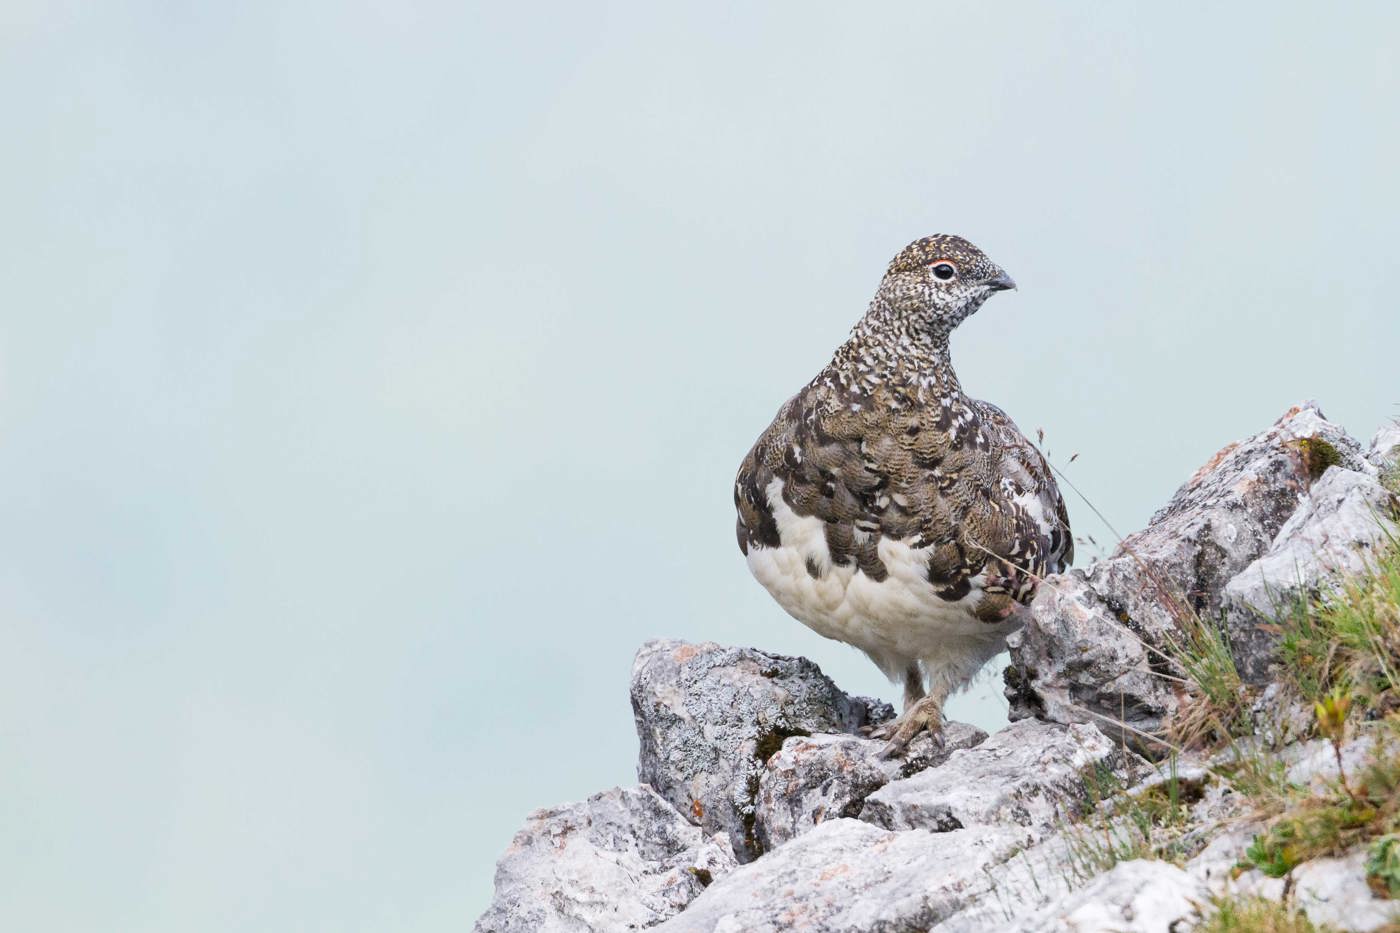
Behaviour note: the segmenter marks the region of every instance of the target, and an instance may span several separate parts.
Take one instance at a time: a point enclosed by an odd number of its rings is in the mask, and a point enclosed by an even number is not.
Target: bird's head
[[[969,241],[955,235],[932,235],[915,241],[903,249],[891,262],[881,283],[878,295],[909,324],[945,335],[978,309],[985,300],[997,291],[1015,288],[1012,278]]]

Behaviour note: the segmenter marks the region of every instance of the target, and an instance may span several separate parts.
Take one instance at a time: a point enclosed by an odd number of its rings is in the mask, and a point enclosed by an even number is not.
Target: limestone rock
[[[967,902],[954,914],[930,929],[930,933],[985,933],[989,931],[1002,931],[1058,900],[1085,883],[1083,856],[1075,847],[1083,844],[1069,836],[1057,833],[1013,852],[1009,858],[985,870],[993,881],[990,889]]]
[[[1078,569],[1046,579],[1032,604],[1029,624],[1008,638],[1012,662],[1004,672],[1012,719],[1033,716],[1057,723],[1093,723],[1112,739],[1139,747],[1143,734],[1154,733],[1177,705],[1171,685],[1157,674],[1163,660],[1149,648],[1142,636],[1124,623]]]
[[[581,802],[534,811],[497,864],[494,901],[475,926],[476,933],[573,933],[580,930],[601,931],[637,930],[654,925],[679,912],[709,884],[734,868],[737,863],[724,836],[707,837],[646,785],[608,789]]]
[[[665,933],[774,933],[793,929],[816,933],[925,930],[955,914],[959,909],[989,894],[995,884],[994,869],[1020,848],[1019,834],[1004,829],[978,828],[935,834],[920,832],[890,832],[860,821],[839,818],[826,822],[714,883],[683,912],[656,929]]]
[[[1212,617],[1221,611],[1224,585],[1267,551],[1312,484],[1332,464],[1359,471],[1367,465],[1359,444],[1308,402],[1287,411],[1272,427],[1246,440],[1225,447],[1184,484],[1143,530],[1128,536],[1110,558],[1094,563],[1087,571],[1048,578],[1035,600],[1027,627],[1010,639],[1012,662],[1006,674],[1013,717],[1038,716],[1060,722],[1093,721],[1117,738],[1155,731],[1176,705],[1170,683],[1154,674],[1172,669],[1163,649],[1181,619],[1196,614]],[[1108,724],[1120,717],[1133,728],[1120,731]]]
[[[1372,438],[1366,456],[1367,460],[1382,476],[1400,467],[1400,421],[1391,421],[1382,426]]]
[[[1250,709],[1250,719],[1254,723],[1255,733],[1269,747],[1280,747],[1304,738],[1311,734],[1315,723],[1315,717],[1312,705],[1299,697],[1293,689],[1281,682],[1269,683],[1254,699]]]
[[[632,670],[631,699],[640,745],[638,777],[707,832],[726,832],[741,862],[756,858],[763,850],[755,832],[757,799],[763,767],[789,737],[826,733],[851,733],[864,725],[879,722],[893,715],[888,705],[846,695],[809,660],[773,655],[752,649],[671,641],[651,641],[639,650]]]
[[[1320,738],[1293,745],[1281,751],[1278,756],[1287,766],[1286,778],[1289,782],[1309,789],[1315,793],[1324,793],[1328,785],[1340,776],[1335,750],[1329,741]],[[1355,776],[1360,774],[1374,754],[1376,745],[1374,734],[1362,734],[1341,745],[1342,764],[1348,775]]]
[[[1366,851],[1363,847],[1343,857],[1314,859],[1295,868],[1293,872],[1293,896],[1295,905],[1304,911],[1314,924],[1352,931],[1369,931],[1387,928],[1397,913],[1396,902],[1373,896],[1365,880]]]
[[[1243,677],[1254,683],[1266,681],[1277,638],[1262,626],[1273,622],[1300,599],[1316,595],[1342,575],[1360,573],[1374,564],[1374,554],[1395,537],[1394,498],[1371,473],[1331,466],[1313,486],[1300,506],[1282,527],[1268,551],[1229,581],[1224,590],[1224,611],[1231,647]]]
[[[964,723],[947,722],[944,729],[945,746],[938,749],[928,735],[917,736],[902,755],[890,759],[879,756],[886,742],[845,734],[789,738],[766,765],[760,779],[755,828],[759,845],[767,852],[826,820],[858,815],[867,796],[893,780],[906,777],[947,760],[954,751],[976,745],[986,738],[986,732]]]
[[[1207,888],[1213,897],[1260,897],[1276,901],[1284,897],[1286,886],[1284,879],[1270,877],[1258,870],[1239,870],[1240,858],[1256,835],[1265,831],[1265,823],[1246,819],[1232,822],[1220,821],[1217,825],[1222,827],[1203,849],[1184,864],[1185,871]]]
[[[1189,928],[1208,899],[1208,893],[1202,883],[1182,869],[1164,861],[1134,860],[1118,864],[1083,887],[1068,894],[1029,918],[1003,928],[1020,933],[1151,933]]]
[[[1041,834],[1057,823],[1069,819],[1088,797],[1087,783],[1097,769],[1122,772],[1133,763],[1097,729],[1086,725],[1065,726],[1024,719],[1005,728],[975,747],[955,751],[945,763],[905,779],[891,782],[867,797],[859,818],[891,830],[922,829],[943,832],[986,824],[1025,828]]]

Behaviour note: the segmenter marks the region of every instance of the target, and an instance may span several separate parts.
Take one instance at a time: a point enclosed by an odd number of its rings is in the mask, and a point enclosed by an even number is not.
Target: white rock
[[[602,792],[580,802],[535,811],[496,865],[494,901],[475,926],[476,933],[566,933],[634,930],[652,926],[679,912],[711,882],[733,869],[737,863],[724,836],[707,837],[645,784]]]
[[[1308,786],[1315,792],[1319,792],[1338,778],[1339,772],[1336,754],[1330,742],[1321,738],[1287,747],[1280,756],[1288,765],[1287,780],[1295,784]],[[1364,768],[1374,746],[1374,738],[1369,735],[1362,735],[1342,744],[1342,764],[1349,778],[1355,779]]]
[[[1017,933],[1164,933],[1190,927],[1208,900],[1208,893],[1202,883],[1180,868],[1163,861],[1135,860],[1120,863],[1088,884],[1020,922],[1008,925],[1005,929]]]
[[[1303,910],[1313,923],[1353,931],[1370,931],[1379,929],[1396,920],[1400,910],[1395,901],[1375,898],[1365,881],[1366,851],[1362,849],[1340,858],[1313,859],[1292,870],[1294,904]]]
[[[1348,470],[1366,469],[1360,445],[1322,415],[1315,403],[1307,402],[1288,411],[1270,429],[1221,450],[1177,491],[1169,503],[1152,517],[1147,528],[1127,537],[1111,558],[1094,563],[1086,572],[1048,578],[1037,595],[1027,626],[1008,641],[1013,661],[1006,674],[1013,718],[1036,716],[1062,722],[1092,721],[1114,737],[1136,742],[1142,732],[1154,732],[1175,708],[1173,684],[1153,672],[1169,672],[1172,666],[1163,652],[1182,615],[1214,616],[1221,608],[1225,584],[1265,553],[1296,508],[1318,471],[1319,451],[1329,452]],[[1119,731],[1109,724],[1120,717],[1133,728]]]
[[[1043,841],[1014,852],[1009,859],[987,870],[994,882],[989,890],[966,904],[957,912],[931,929],[929,933],[980,933],[1005,930],[1009,924],[1022,920],[1091,880],[1083,874],[1090,868],[1083,863],[1083,855],[1074,848],[1083,841],[1062,835],[1052,835]]]
[[[1372,474],[1332,466],[1312,486],[1303,502],[1279,531],[1269,549],[1225,585],[1223,605],[1232,649],[1245,678],[1259,683],[1267,677],[1277,636],[1260,625],[1273,622],[1299,599],[1317,593],[1344,575],[1361,573],[1374,565],[1376,551],[1394,539],[1398,529],[1390,516],[1394,498]]]
[[[1392,421],[1383,425],[1372,438],[1366,456],[1370,464],[1382,475],[1400,466],[1400,421]]]
[[[1157,675],[1161,660],[1142,636],[1115,614],[1106,601],[1089,583],[1082,571],[1076,570],[1046,579],[1031,605],[1030,623],[1007,638],[1013,663],[1004,672],[1013,720],[1033,716],[1058,723],[1091,723],[1115,741],[1140,746],[1142,734],[1156,732],[1178,703],[1169,681]]]
[[[1284,895],[1286,884],[1283,878],[1272,878],[1257,870],[1237,872],[1237,867],[1242,856],[1256,835],[1264,831],[1264,824],[1252,821],[1226,827],[1207,844],[1204,849],[1185,864],[1184,870],[1203,885],[1215,897],[1259,897],[1279,901]]]
[[[1086,780],[1096,770],[1120,772],[1131,763],[1098,729],[1085,725],[1066,726],[1024,719],[1001,730],[976,747],[955,751],[946,762],[906,779],[891,782],[867,797],[859,818],[888,829],[925,829],[941,832],[979,825],[1017,826],[1042,832],[1074,815],[1087,798]]]
[[[638,775],[688,818],[710,832],[725,831],[741,862],[757,857],[763,850],[755,835],[757,795],[764,766],[790,736],[849,732],[893,714],[887,705],[845,695],[808,659],[779,656],[751,649],[671,641],[653,641],[642,645],[633,664],[631,698],[640,745]]]
[[[1267,747],[1281,747],[1304,738],[1312,732],[1315,722],[1315,717],[1312,705],[1300,699],[1293,688],[1281,682],[1274,682],[1268,684],[1251,705],[1250,715],[1255,727],[1255,734],[1260,737]]]
[[[896,757],[880,757],[886,742],[844,734],[788,738],[779,752],[768,760],[761,776],[756,811],[756,834],[760,847],[768,851],[829,819],[858,816],[868,795],[893,780],[905,777],[945,761],[955,750],[972,746],[986,739],[986,732],[966,724],[948,721],[944,728],[945,747],[938,749],[927,735],[918,736],[902,754]]]
[[[714,883],[683,912],[656,929],[665,933],[769,933],[796,929],[811,933],[926,930],[989,893],[995,883],[996,867],[1020,847],[1021,834],[1001,829],[979,828],[936,834],[921,832],[889,832],[855,819],[830,820]]]

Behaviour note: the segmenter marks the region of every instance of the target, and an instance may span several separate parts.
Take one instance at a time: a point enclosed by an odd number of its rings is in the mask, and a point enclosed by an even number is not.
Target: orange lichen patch
[[[699,654],[700,650],[699,646],[689,644],[685,644],[678,648],[673,653],[673,660],[677,663],[684,663]]]
[[[693,817],[698,821],[703,820],[704,814],[704,809],[702,804],[698,799],[692,802],[691,810]]]
[[[1239,442],[1232,442],[1221,449],[1191,477],[1189,484],[1195,484],[1211,472],[1232,452],[1239,446]]]

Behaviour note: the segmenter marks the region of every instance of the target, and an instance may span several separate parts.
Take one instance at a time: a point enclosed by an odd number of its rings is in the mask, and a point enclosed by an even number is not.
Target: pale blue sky
[[[1116,524],[1135,528],[1210,453],[1309,395],[1359,436],[1398,411],[1395,251],[1400,241],[1399,9],[1392,4],[771,4],[65,3],[10,0],[0,18],[0,769],[0,928],[51,931],[462,930],[487,903],[492,863],[529,810],[632,780],[635,744],[626,692],[632,650],[653,635],[708,639],[812,656],[850,690],[895,694],[863,657],[790,621],[748,577],[732,538],[731,475],[756,433],[841,341],[897,248],[931,231],[966,234],[1016,277],[1021,290],[997,297],[954,338],[964,386],[1048,435],[1049,448]],[[1005,709],[992,683],[953,712],[992,725]],[[1070,498],[1075,529],[1109,540],[1084,506]]]

